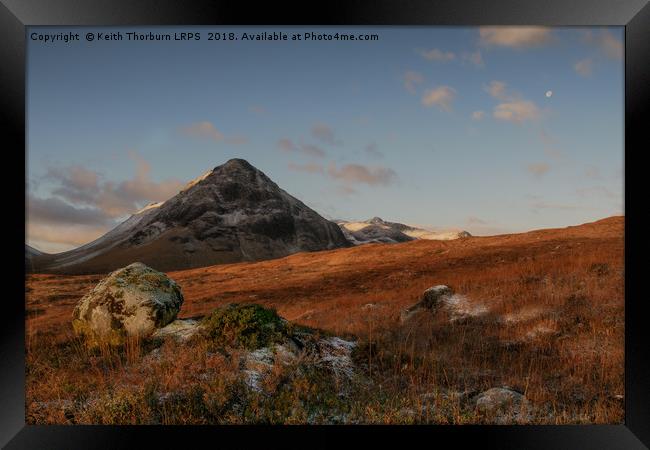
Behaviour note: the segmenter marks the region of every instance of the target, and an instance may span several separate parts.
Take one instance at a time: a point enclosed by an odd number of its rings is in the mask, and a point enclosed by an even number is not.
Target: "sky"
[[[138,28],[32,27],[28,29],[27,101],[27,243],[44,252],[61,252],[92,241],[150,202],[170,199],[189,181],[234,157],[246,159],[287,191],[328,219],[363,220],[373,217],[436,229],[460,228],[478,236],[580,224],[623,213],[624,109],[623,28],[463,27],[143,27]],[[336,33],[378,35],[377,40],[292,40],[293,35],[331,36]],[[172,41],[127,40],[127,32],[171,34]],[[245,40],[243,35],[286,32],[287,41]],[[122,33],[123,40],[85,40],[88,33]],[[60,33],[79,33],[80,41],[42,40]],[[209,40],[209,33],[234,33],[238,40]],[[182,32],[200,33],[201,40],[172,40]]]

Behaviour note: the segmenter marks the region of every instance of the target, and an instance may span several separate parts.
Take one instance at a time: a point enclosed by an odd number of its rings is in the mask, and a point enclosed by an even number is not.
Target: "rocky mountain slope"
[[[39,255],[31,257],[33,271],[48,273],[64,273],[75,274],[108,272],[136,261],[142,262],[158,270],[169,271],[226,263],[272,259],[303,251],[317,251],[350,246],[337,225],[329,221],[283,190],[263,173],[243,159],[232,159],[222,165],[194,180],[175,196],[163,203],[149,205],[97,240],[76,249],[55,255]]]
[[[457,230],[444,231],[440,232],[427,230],[399,223],[385,221],[377,216],[373,218],[362,222],[336,221],[346,238],[351,242],[356,245],[368,243],[394,243],[405,242],[419,239],[434,240],[450,240],[472,236],[467,231]]]

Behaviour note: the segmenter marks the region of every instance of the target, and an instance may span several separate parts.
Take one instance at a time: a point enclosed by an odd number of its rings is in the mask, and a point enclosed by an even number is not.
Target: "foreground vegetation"
[[[474,401],[477,394],[493,387],[507,386],[523,394],[531,407],[524,414],[505,418],[505,423],[619,423],[623,421],[623,393],[624,285],[622,225],[609,234],[587,230],[568,235],[538,235],[515,239],[490,240],[470,239],[463,243],[420,243],[370,247],[344,250],[345,269],[332,263],[341,251],[298,256],[279,262],[258,263],[249,286],[240,265],[172,275],[185,291],[190,315],[202,315],[207,329],[183,344],[172,339],[127,342],[124,346],[90,349],[70,331],[69,310],[80,292],[79,285],[90,286],[95,279],[32,277],[28,282],[28,315],[27,356],[27,423],[159,423],[163,424],[316,423],[429,423],[454,424],[503,422],[504,418],[479,412]],[[352,354],[355,369],[351,377],[318,365],[306,355],[289,361],[276,360],[258,387],[251,386],[240,361],[252,352],[276,347],[298,330],[307,330],[315,336],[336,335],[357,342]],[[446,283],[467,300],[460,310],[422,313],[401,324],[398,311],[416,301],[426,287]],[[265,307],[225,308],[231,302],[276,308],[287,324]],[[58,298],[48,310],[46,293]],[[318,277],[319,284],[311,289],[310,276]],[[401,251],[405,260],[388,259]]]

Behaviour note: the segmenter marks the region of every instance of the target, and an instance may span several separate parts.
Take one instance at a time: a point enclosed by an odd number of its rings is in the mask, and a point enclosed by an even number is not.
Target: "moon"
[[[547,91],[546,91],[545,95],[548,99],[549,98],[553,95],[553,91],[549,90]]]

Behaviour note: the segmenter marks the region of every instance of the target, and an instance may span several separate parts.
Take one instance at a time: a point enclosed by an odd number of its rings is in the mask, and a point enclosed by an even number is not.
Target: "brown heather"
[[[28,275],[26,282],[27,333],[27,423],[143,423],[184,424],[336,422],[335,416],[345,423],[484,423],[492,420],[476,412],[468,398],[488,388],[507,385],[525,394],[533,408],[526,423],[561,424],[584,423],[619,423],[623,422],[624,366],[624,218],[615,217],[580,226],[511,235],[471,238],[454,241],[417,241],[394,245],[374,244],[339,250],[298,254],[272,261],[223,265],[168,273],[181,286],[186,299],[179,317],[202,316],[229,303],[255,303],[274,308],[289,321],[359,341],[354,357],[363,375],[347,396],[336,395],[340,387],[317,370],[302,370],[291,376],[292,367],[278,366],[264,382],[264,395],[246,388],[237,365],[239,350],[221,351],[202,336],[183,346],[168,340],[155,350],[156,343],[131,339],[124,347],[89,349],[73,335],[70,323],[73,306],[102,276]],[[485,313],[452,321],[444,310],[434,316],[423,313],[400,325],[399,312],[416,302],[427,287],[444,283],[468,299],[470,306]],[[318,412],[330,411],[328,418]]]

